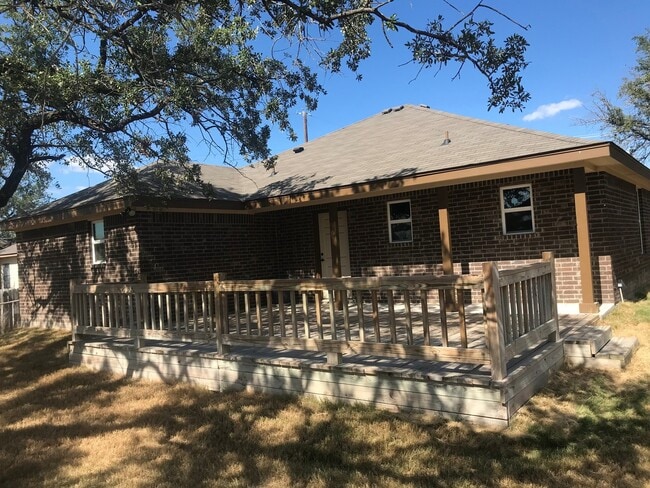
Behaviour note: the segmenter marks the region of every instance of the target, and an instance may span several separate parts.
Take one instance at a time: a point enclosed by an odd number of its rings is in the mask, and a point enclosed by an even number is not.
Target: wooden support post
[[[492,380],[503,380],[507,375],[507,365],[505,349],[505,339],[502,320],[501,301],[499,282],[499,276],[496,264],[493,262],[483,263],[484,289],[484,305],[486,325],[486,338],[487,346],[491,361]]]
[[[442,257],[442,268],[445,275],[453,275],[453,257],[452,252],[451,229],[448,208],[448,187],[441,187],[436,190],[438,205],[438,210],[440,237]],[[456,311],[457,307],[455,302],[456,298],[453,294],[451,290],[446,290],[445,295],[446,311]]]
[[[556,325],[555,330],[547,339],[551,342],[556,342],[560,340],[560,335],[559,320],[557,306],[556,278],[555,273],[554,252],[543,252],[542,257],[543,261],[550,263],[551,273],[551,292],[549,297],[552,317]]]
[[[582,299],[578,309],[582,313],[598,313],[599,309],[599,305],[595,301],[594,294],[590,237],[588,218],[588,213],[586,195],[586,181],[584,168],[577,168],[573,170],[577,238],[578,242],[578,251],[580,267],[580,275]]]
[[[215,325],[217,348],[217,352],[220,354],[226,354],[230,352],[230,346],[223,343],[223,337],[224,323],[227,317],[223,317],[222,295],[219,282],[225,279],[226,275],[223,273],[214,273],[213,278],[214,282],[215,304]],[[259,323],[257,327],[260,327]]]
[[[339,227],[338,212],[336,207],[332,205],[329,209],[330,239],[332,262],[332,273],[333,277],[340,278],[342,275],[341,258],[341,253],[339,233]],[[342,297],[340,292],[334,293],[336,310],[342,310]]]

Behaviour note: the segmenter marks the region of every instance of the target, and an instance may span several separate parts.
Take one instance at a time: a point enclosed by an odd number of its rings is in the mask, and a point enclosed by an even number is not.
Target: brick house
[[[359,276],[446,273],[479,273],[483,261],[497,261],[503,268],[539,259],[543,251],[555,252],[559,302],[566,311],[597,312],[600,305],[619,301],[618,281],[622,279],[627,295],[643,289],[650,280],[650,170],[611,142],[595,142],[529,130],[448,114],[415,105],[391,109],[280,154],[273,172],[257,164],[236,170],[228,167],[201,166],[203,180],[213,186],[215,197],[207,200],[197,188],[187,184],[166,200],[120,195],[109,181],[53,202],[30,217],[9,222],[6,227],[16,231],[21,277],[21,318],[34,325],[65,326],[69,323],[69,280],[89,282],[208,280],[218,271],[235,278],[279,278],[309,276]],[[141,170],[142,178],[156,184],[151,166]]]

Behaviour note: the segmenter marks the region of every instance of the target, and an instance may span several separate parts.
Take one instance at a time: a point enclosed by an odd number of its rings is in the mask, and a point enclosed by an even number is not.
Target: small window
[[[412,242],[412,225],[410,200],[388,202],[388,218],[390,243],[403,243]]]
[[[532,201],[532,189],[531,185],[521,185],[501,188],[501,206],[503,230],[503,234],[517,234],[530,233],[534,232],[534,221]]]
[[[92,260],[93,264],[101,264],[105,262],[105,242],[104,221],[102,220],[92,221],[91,245],[92,251]]]

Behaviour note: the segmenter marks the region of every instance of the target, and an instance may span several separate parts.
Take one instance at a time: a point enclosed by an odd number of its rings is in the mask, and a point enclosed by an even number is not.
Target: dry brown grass
[[[397,415],[360,407],[325,404],[300,398],[237,393],[219,394],[184,385],[167,385],[128,380],[67,365],[65,332],[20,329],[0,338],[0,486],[170,486],[304,486],[327,487],[352,486],[532,487],[551,486],[603,486],[638,487],[650,485],[650,360],[646,344],[650,344],[650,327],[643,314],[650,313],[650,304],[646,301],[622,307],[608,321],[616,324],[617,335],[636,334],[643,344],[629,370],[618,375],[580,370],[563,371],[522,410],[511,428],[501,432],[486,431],[461,423],[408,415]]]

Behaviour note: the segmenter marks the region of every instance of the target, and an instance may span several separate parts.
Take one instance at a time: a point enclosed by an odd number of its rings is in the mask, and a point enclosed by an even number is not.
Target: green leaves
[[[602,94],[596,94],[596,111],[597,121],[606,129],[610,130],[614,139],[639,160],[646,161],[650,155],[650,31],[644,35],[635,37],[637,45],[637,64],[633,70],[634,77],[624,81],[618,94],[625,104],[625,108],[617,106]]]
[[[457,62],[461,69],[467,62],[484,75],[490,92],[489,107],[518,109],[529,98],[521,84],[520,72],[526,67],[525,57],[526,39],[514,34],[499,47],[490,21],[478,18],[479,12],[498,13],[481,3],[459,21],[447,23],[441,15],[422,27],[408,24],[388,10],[400,2],[377,2],[373,0],[190,0],[178,2],[126,0],[44,0],[37,2],[0,0],[0,169],[4,184],[0,189],[0,206],[4,206],[30,167],[37,162],[71,157],[102,169],[109,176],[132,181],[134,167],[154,161],[178,162],[182,167],[187,161],[187,141],[183,134],[188,126],[198,129],[211,152],[223,154],[225,162],[273,161],[268,146],[272,125],[296,138],[288,118],[297,105],[313,111],[323,90],[317,72],[351,70],[360,78],[361,63],[372,54],[373,25],[380,24],[385,35],[407,36],[414,63],[433,68]]]

